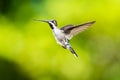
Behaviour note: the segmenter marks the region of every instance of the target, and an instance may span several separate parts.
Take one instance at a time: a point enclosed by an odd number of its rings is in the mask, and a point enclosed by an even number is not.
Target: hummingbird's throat
[[[54,29],[53,25],[49,23],[50,28],[53,29]]]

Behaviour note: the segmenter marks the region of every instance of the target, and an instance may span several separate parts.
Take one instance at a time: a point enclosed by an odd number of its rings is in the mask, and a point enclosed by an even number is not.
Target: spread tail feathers
[[[77,54],[72,47],[69,47],[69,49],[74,56],[77,57],[79,56]]]

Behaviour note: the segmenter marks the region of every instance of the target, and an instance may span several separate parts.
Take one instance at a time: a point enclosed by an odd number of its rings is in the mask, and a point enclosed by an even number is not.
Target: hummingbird
[[[57,21],[55,20],[36,20],[34,21],[39,21],[43,22],[48,23],[50,27],[52,30],[54,36],[57,43],[61,45],[64,49],[66,49],[70,50],[71,53],[76,57],[78,57],[77,53],[75,51],[72,47],[70,43],[70,41],[72,38],[73,37],[81,32],[85,30],[93,24],[96,22],[94,21],[88,22],[83,24],[77,25],[71,25],[71,24],[63,26],[62,28],[58,28]]]

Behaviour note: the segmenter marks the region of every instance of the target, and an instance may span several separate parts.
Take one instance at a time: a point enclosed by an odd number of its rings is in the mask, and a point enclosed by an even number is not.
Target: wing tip
[[[84,24],[82,25],[85,25],[90,26],[96,22],[97,21],[90,21],[92,22],[88,22]]]
[[[96,22],[97,21],[93,21],[89,23],[93,23],[92,24]]]
[[[92,22],[88,22],[85,24],[93,24],[97,21],[90,21]]]

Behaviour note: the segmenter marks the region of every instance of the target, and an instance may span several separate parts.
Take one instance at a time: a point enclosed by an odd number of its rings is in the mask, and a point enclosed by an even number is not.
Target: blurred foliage
[[[19,65],[18,67],[16,63],[13,62],[15,61],[11,61],[4,58],[0,57],[0,80],[32,80],[28,77],[30,76],[27,76],[24,72],[24,75],[22,71],[24,70],[20,69]]]
[[[120,0],[0,0],[0,76],[0,80],[57,80],[120,80],[120,29],[119,25],[120,17]],[[90,21],[96,20],[96,23],[89,29],[78,35],[71,40],[72,45],[80,57],[77,59],[67,50],[64,49],[56,43],[51,31],[48,25],[43,23],[33,21],[33,19],[39,19],[43,20],[56,19],[58,22],[59,27],[68,24],[79,24],[84,23]]]

